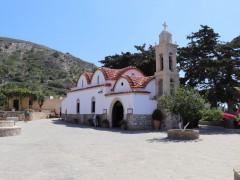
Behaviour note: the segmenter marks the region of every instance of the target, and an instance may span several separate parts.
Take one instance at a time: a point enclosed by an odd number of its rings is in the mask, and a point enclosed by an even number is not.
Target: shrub
[[[108,128],[109,126],[109,121],[106,119],[104,119],[101,123],[101,127]]]
[[[211,108],[207,108],[200,111],[201,116],[201,120],[208,121],[218,121],[222,119],[222,113],[223,113],[221,109],[214,108],[210,109]]]
[[[170,95],[164,95],[160,101],[161,104],[171,113],[177,117],[181,116],[180,117],[180,121],[183,121],[184,126],[185,125],[189,122],[193,122],[196,117],[200,116],[200,111],[204,108],[205,102],[204,98],[201,96],[197,90],[186,88],[188,87],[181,87],[177,90],[176,94]]]

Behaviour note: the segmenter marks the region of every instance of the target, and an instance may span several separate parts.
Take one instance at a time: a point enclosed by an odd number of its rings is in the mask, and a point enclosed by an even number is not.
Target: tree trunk
[[[234,103],[230,101],[231,102],[227,102],[228,108],[228,113],[236,115],[234,114],[236,114],[235,109]]]

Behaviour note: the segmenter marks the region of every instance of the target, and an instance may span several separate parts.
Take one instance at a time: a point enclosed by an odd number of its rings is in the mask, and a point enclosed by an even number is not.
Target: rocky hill
[[[0,37],[0,86],[10,87],[14,86],[23,87],[36,91],[42,91],[46,95],[64,95],[67,89],[74,84],[77,80],[82,71],[92,71],[95,67],[95,65],[87,62],[75,57],[68,53],[63,53],[45,46],[26,41],[2,37]]]

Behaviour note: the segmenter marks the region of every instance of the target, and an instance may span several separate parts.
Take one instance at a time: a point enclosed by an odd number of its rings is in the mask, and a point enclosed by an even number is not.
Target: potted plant
[[[121,122],[120,120],[120,126],[122,130],[127,130],[128,129],[127,122],[126,120],[122,120]]]
[[[152,122],[154,130],[159,130],[161,126],[161,122],[164,117],[164,116],[161,110],[157,109],[155,109],[152,114]]]
[[[238,117],[232,114],[227,113],[223,113],[224,125],[226,128],[240,128],[237,126],[240,126],[239,119],[240,118],[236,118]]]
[[[106,119],[101,122],[101,127],[105,128],[109,128],[109,121]]]

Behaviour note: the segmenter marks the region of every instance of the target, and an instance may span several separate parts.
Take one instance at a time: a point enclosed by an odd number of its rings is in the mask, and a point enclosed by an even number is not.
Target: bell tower
[[[177,45],[172,43],[172,34],[170,33],[166,30],[167,26],[168,25],[164,22],[163,26],[164,30],[160,33],[159,38],[159,44],[154,45],[156,56],[156,66],[155,79],[156,95],[157,99],[161,97],[164,93],[171,94],[175,92],[179,86],[179,74],[176,68],[176,61]]]

